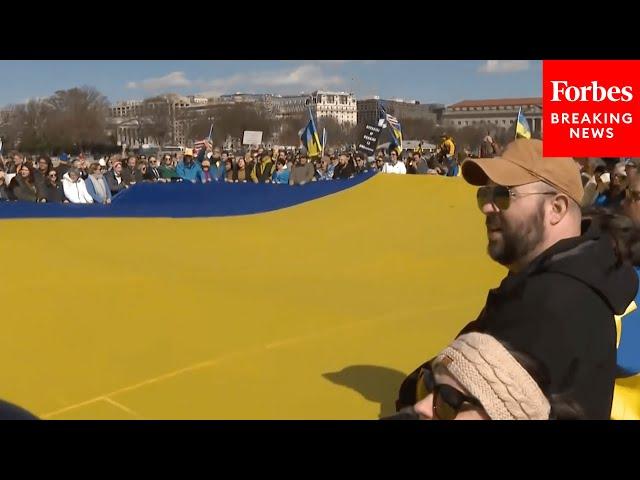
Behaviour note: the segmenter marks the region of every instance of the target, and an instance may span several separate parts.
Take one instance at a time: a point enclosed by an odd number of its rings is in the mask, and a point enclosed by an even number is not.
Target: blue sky
[[[143,98],[160,93],[203,94],[215,95],[237,92],[294,94],[321,89],[352,91],[360,98],[378,95],[382,98],[400,98],[449,104],[465,99],[541,96],[542,74],[541,62],[528,60],[410,61],[381,60],[377,61],[266,61],[227,60],[179,61],[172,60],[74,61],[47,61],[0,61],[0,106],[23,102],[30,98],[45,97],[58,90],[87,85],[97,88],[111,101]]]

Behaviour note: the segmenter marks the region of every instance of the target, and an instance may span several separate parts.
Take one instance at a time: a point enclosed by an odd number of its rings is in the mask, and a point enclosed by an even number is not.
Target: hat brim
[[[498,185],[507,186],[514,186],[523,185],[540,181],[540,179],[516,164],[504,158],[495,157],[488,159],[468,159],[463,162],[461,168],[463,178],[470,184],[476,186],[482,186],[487,185],[490,181]]]

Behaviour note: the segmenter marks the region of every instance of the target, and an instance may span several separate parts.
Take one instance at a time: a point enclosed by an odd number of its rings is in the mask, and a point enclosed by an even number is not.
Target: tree
[[[48,104],[39,100],[31,99],[26,104],[18,106],[15,112],[17,124],[22,127],[20,133],[20,149],[30,152],[39,153],[46,153],[50,148],[49,131],[51,116],[51,109]]]
[[[404,119],[399,119],[402,128],[403,138],[408,139],[413,139],[417,140],[430,138],[436,128],[436,124],[433,120],[426,118],[408,118]]]
[[[349,144],[353,144],[357,142],[357,127],[350,123],[339,123],[334,117],[321,117],[318,121],[317,126],[319,138],[322,142],[322,131],[325,127],[327,138],[327,146],[335,147]]]
[[[277,120],[279,127],[278,138],[280,143],[285,145],[298,147],[301,143],[299,131],[303,129],[308,121],[308,116],[303,113],[298,113],[300,114],[293,115]]]
[[[200,140],[208,137],[211,130],[211,125],[217,121],[216,115],[211,112],[209,114],[201,115],[189,119],[187,133],[187,138]],[[218,139],[219,141],[214,143],[222,143],[222,138],[216,137],[212,133],[212,137]]]
[[[276,126],[265,109],[259,106],[248,104],[239,104],[223,108],[216,112],[216,120],[213,127],[214,138],[225,138],[228,136],[235,138],[242,138],[244,131],[249,130],[263,132],[263,138],[270,137]]]
[[[49,146],[54,148],[58,147],[72,151],[90,148],[95,145],[104,145],[108,140],[106,136],[106,120],[109,104],[106,98],[93,87],[85,86],[68,90],[58,91],[45,101],[49,111],[47,135],[50,140]]]
[[[137,118],[139,125],[139,131],[140,141],[144,138],[152,138],[160,145],[165,145],[168,141],[172,140],[173,123],[171,103],[171,99],[163,96],[149,98],[144,100],[142,104]]]

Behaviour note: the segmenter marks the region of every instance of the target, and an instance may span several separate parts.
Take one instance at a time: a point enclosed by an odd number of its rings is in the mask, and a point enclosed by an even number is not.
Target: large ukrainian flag
[[[483,219],[475,207],[473,186],[436,175],[362,175],[349,180],[310,183],[300,187],[266,184],[137,184],[116,196],[111,205],[33,204],[26,202],[0,202],[0,250],[11,253],[3,257],[2,303],[2,334],[0,338],[0,397],[47,419],[367,419],[393,414],[399,384],[420,360],[436,354],[483,306],[487,291],[504,275],[503,268],[486,257]],[[473,272],[473,283],[461,298],[459,290],[438,288],[442,282],[454,283],[465,270]],[[347,238],[362,238],[355,248],[331,249]],[[380,289],[383,284],[404,285],[400,292]],[[422,250],[396,248],[403,244],[424,245]],[[348,295],[329,295],[338,284]],[[424,198],[438,198],[440,202],[423,202]],[[416,329],[429,332],[427,336],[415,334]],[[397,204],[408,206],[398,213]]]
[[[516,125],[516,138],[522,138],[531,139],[531,131],[527,120],[525,116],[522,112],[521,108],[519,109]]]

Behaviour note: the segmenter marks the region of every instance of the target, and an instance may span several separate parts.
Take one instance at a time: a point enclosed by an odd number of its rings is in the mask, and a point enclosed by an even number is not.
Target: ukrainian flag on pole
[[[522,112],[522,110],[520,107],[518,114],[516,125],[516,138],[522,138],[531,139],[531,131],[527,120],[525,116]]]
[[[399,156],[402,152],[403,148],[402,143],[402,134],[401,125],[397,118],[387,113],[383,105],[379,104],[381,119],[385,125],[389,127],[389,131],[392,138],[390,148],[396,150]]]
[[[302,132],[301,137],[302,144],[306,149],[309,157],[320,156],[322,148],[319,138],[317,130],[311,112],[310,113],[310,118],[309,122],[305,128]]]

